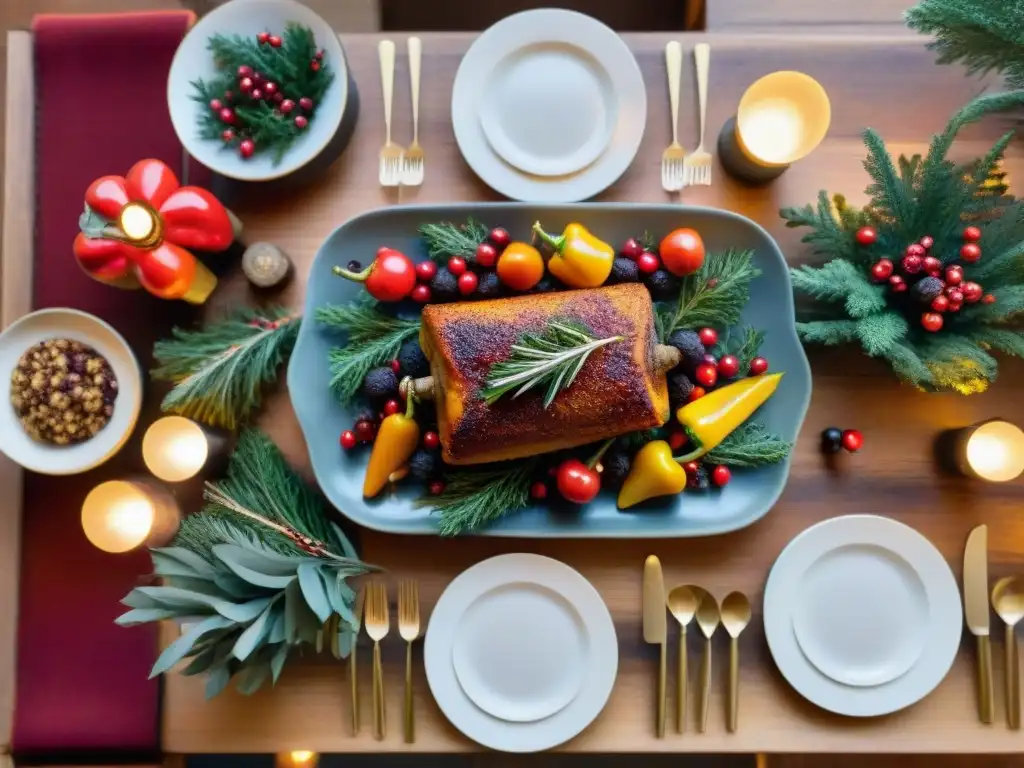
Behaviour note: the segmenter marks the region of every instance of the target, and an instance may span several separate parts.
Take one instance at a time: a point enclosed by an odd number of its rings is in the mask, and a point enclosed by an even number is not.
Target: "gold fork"
[[[398,186],[401,180],[403,157],[403,149],[391,140],[392,101],[394,84],[395,44],[390,40],[382,40],[378,46],[381,76],[386,140],[381,150],[379,160],[379,184],[386,187]]]
[[[404,153],[402,177],[402,184],[408,186],[418,186],[422,184],[424,179],[424,152],[418,140],[419,102],[421,59],[422,47],[420,37],[409,37],[407,43],[409,62],[411,98],[412,104],[413,134],[412,142]]]
[[[685,152],[678,140],[678,116],[682,59],[681,44],[677,41],[670,41],[666,46],[665,53],[669,90],[672,131],[672,142],[663,152],[661,164],[661,176],[663,189],[670,192],[680,190],[683,186],[683,163]]]
[[[696,150],[684,158],[684,186],[695,185],[711,185],[712,156],[704,148],[704,141],[706,114],[710,46],[705,43],[697,43],[694,52],[698,89],[700,128],[700,137],[699,144]]]
[[[360,589],[356,599],[354,615],[354,636],[352,642],[349,659],[349,670],[351,693],[351,705],[352,715],[351,720],[352,736],[358,735],[360,728],[360,714],[358,680],[357,653],[358,639],[363,619],[363,613],[366,594],[366,588],[364,584]]]
[[[389,630],[389,612],[387,598],[386,585],[381,582],[372,582],[368,587],[365,622],[368,635],[374,643],[373,654],[373,694],[375,739],[384,740],[386,727],[386,713],[383,672],[379,642],[385,638]]]
[[[402,639],[406,641],[406,660],[405,683],[404,712],[404,734],[406,743],[415,743],[415,736],[412,673],[412,651],[413,643],[418,637],[420,629],[420,616],[418,590],[418,583],[413,580],[403,580],[399,587],[398,609],[399,615],[399,629]]]

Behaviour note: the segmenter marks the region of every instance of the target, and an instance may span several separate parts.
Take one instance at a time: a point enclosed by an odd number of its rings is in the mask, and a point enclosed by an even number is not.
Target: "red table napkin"
[[[36,179],[37,207],[33,307],[68,306],[91,312],[108,321],[130,341],[143,367],[149,367],[153,339],[166,334],[172,323],[191,321],[193,312],[182,303],[161,301],[142,291],[123,291],[92,281],[76,266],[71,249],[86,188],[93,179],[106,174],[123,175],[136,160],[155,156],[178,170],[183,154],[170,122],[166,99],[166,82],[173,54],[195,15],[185,11],[89,16],[39,16],[33,22],[36,87]],[[79,517],[82,499],[100,481],[142,469],[138,441],[159,401],[150,394],[134,437],[115,458],[94,472],[68,478],[51,478],[28,473],[25,481],[16,702],[13,745],[16,752],[99,751],[154,752],[159,749],[159,685],[147,678],[157,650],[156,627],[120,628],[112,623],[122,609],[118,602],[151,567],[145,554],[121,556],[98,552],[84,538]]]

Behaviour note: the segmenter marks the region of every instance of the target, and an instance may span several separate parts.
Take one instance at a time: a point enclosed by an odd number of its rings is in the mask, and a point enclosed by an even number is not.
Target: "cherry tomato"
[[[711,480],[714,485],[718,487],[723,487],[731,480],[731,471],[725,465],[717,465],[712,471],[711,476]]]
[[[424,282],[429,282],[436,275],[437,269],[436,263],[432,261],[425,261],[416,264],[415,271],[418,278]]]
[[[475,262],[482,267],[489,268],[495,265],[498,256],[498,252],[496,247],[490,243],[485,242],[478,245],[475,254]]]
[[[428,431],[424,433],[422,442],[424,447],[429,450],[435,450],[439,444],[439,436],[437,432],[432,431]]]
[[[399,251],[383,246],[377,252],[374,262],[364,270],[358,273],[339,267],[332,268],[335,274],[357,282],[363,282],[368,293],[376,299],[383,302],[399,301],[409,295],[416,284],[416,270],[412,261]]]
[[[449,260],[447,265],[450,272],[454,275],[458,276],[464,274],[467,266],[465,259],[457,256],[453,256]]]
[[[596,471],[577,459],[568,459],[559,466],[556,477],[558,490],[564,498],[573,503],[584,504],[595,498],[600,489],[600,478]]]
[[[476,274],[472,272],[466,272],[459,276],[457,283],[459,292],[463,295],[470,295],[475,291],[478,285],[478,278]]]
[[[639,270],[647,274],[652,274],[660,268],[661,264],[657,255],[645,251],[640,254],[636,261]]]
[[[705,250],[703,242],[700,236],[695,230],[687,228],[681,228],[669,233],[660,243],[659,252],[662,261],[666,269],[676,276],[684,276],[694,273],[703,265],[705,257]]]
[[[358,441],[355,434],[352,430],[346,430],[341,433],[340,439],[340,443],[343,449],[350,450],[357,445]]]
[[[534,287],[543,277],[545,268],[543,258],[537,249],[527,243],[519,242],[512,242],[505,248],[497,262],[497,274],[502,283],[515,290],[526,291]]]
[[[429,286],[425,284],[417,284],[410,293],[412,300],[418,303],[429,303],[431,296],[431,291]]]

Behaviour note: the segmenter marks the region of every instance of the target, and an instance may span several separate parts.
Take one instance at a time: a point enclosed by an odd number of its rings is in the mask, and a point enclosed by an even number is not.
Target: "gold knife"
[[[646,560],[644,568],[642,617],[644,641],[648,644],[660,644],[660,658],[657,687],[656,714],[656,733],[659,739],[665,736],[666,717],[666,684],[667,662],[666,653],[667,635],[666,600],[662,568],[659,559],[652,554]]]
[[[970,632],[977,637],[978,679],[978,706],[981,723],[990,723],[994,722],[994,695],[990,640],[987,561],[987,525],[980,525],[973,529],[968,538],[964,555],[963,582],[965,618]]]

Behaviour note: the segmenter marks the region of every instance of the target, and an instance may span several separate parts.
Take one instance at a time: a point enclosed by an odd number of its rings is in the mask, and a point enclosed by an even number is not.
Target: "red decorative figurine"
[[[125,176],[104,176],[93,182],[85,193],[86,208],[79,221],[81,231],[73,243],[73,252],[81,267],[94,279],[122,288],[143,287],[155,296],[167,299],[181,299],[196,304],[204,303],[217,284],[216,277],[188,249],[223,252],[235,239],[235,227],[227,210],[209,191],[193,186],[182,187],[172,170],[164,162],[147,158],[135,164]]]

